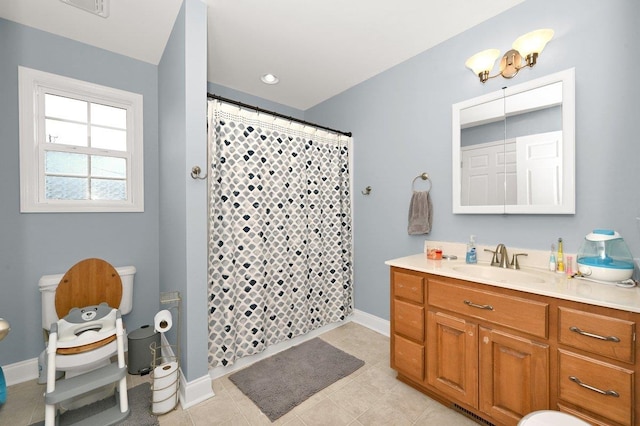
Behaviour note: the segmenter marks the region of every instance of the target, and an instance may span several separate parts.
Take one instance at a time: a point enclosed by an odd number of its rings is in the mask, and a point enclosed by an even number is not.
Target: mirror
[[[452,148],[453,214],[575,214],[575,73],[574,68],[454,104],[452,108]]]

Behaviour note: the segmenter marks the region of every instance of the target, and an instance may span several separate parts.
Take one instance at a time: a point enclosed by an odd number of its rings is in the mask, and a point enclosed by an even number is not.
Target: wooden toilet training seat
[[[122,296],[122,284],[120,276],[113,266],[102,259],[92,258],[80,261],[66,272],[56,290],[55,299],[56,312],[59,319],[67,316],[72,308],[96,305],[105,302],[112,308],[119,307]],[[77,354],[90,351],[108,344],[117,339],[115,333],[111,336],[97,341],[74,347],[58,348],[57,353],[63,355]]]

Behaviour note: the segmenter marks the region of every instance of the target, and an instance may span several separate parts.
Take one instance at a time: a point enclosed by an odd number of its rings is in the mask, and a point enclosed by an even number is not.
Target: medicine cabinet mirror
[[[575,214],[575,73],[574,68],[513,86],[452,105],[452,148],[453,214]]]

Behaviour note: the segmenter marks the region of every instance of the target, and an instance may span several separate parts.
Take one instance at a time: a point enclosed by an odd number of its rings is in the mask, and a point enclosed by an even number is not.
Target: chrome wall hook
[[[191,177],[194,179],[196,179],[205,180],[207,177],[206,173],[205,175],[201,177],[200,175],[202,171],[200,167],[198,166],[193,166],[191,172]]]
[[[372,190],[371,186],[367,186],[363,191],[360,192],[364,195],[370,195],[370,194]]]

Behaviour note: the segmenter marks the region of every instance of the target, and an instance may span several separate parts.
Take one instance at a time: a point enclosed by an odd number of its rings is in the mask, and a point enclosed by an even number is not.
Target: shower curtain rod
[[[209,93],[206,94],[209,99],[214,99],[218,100],[245,108],[254,110],[258,112],[266,113],[274,116],[306,125],[308,125],[325,130],[335,133],[344,135],[348,137],[352,136],[352,132],[346,132],[334,129],[303,120],[289,116],[284,115],[273,111],[268,110],[255,106],[247,104],[234,100],[217,95]]]

